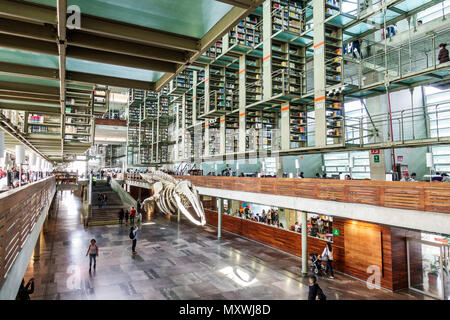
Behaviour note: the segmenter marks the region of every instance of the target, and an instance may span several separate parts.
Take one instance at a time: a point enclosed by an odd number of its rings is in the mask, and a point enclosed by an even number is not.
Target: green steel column
[[[159,136],[160,130],[159,121],[161,114],[161,93],[159,93],[158,96],[157,112],[156,127],[156,149],[155,162],[158,163],[159,161]]]
[[[246,139],[246,108],[245,110],[246,102],[246,57],[247,56],[243,55],[239,57],[239,135],[238,152],[245,152],[246,148],[245,137]]]
[[[175,110],[176,114],[175,123],[175,135],[176,139],[175,148],[175,154],[174,158],[176,162],[177,161],[179,160],[179,138],[180,134],[179,125],[180,124],[179,111],[180,106],[178,101],[176,104]]]
[[[198,77],[198,73],[199,72],[195,71],[193,73],[193,82],[192,95],[193,93],[192,102],[192,124],[195,125],[197,124],[197,87]]]
[[[206,119],[204,124],[204,139],[205,143],[204,154],[205,156],[209,156],[210,154],[210,137],[209,124],[207,119]]]
[[[208,64],[205,68],[205,76],[204,99],[204,111],[203,109],[204,114],[207,114],[210,110],[210,75],[211,75],[210,71],[210,67]]]
[[[326,146],[327,141],[326,118],[325,98],[326,92],[325,44],[325,26],[324,22],[325,18],[325,0],[313,0],[314,45],[314,97],[315,119],[315,145],[318,147]]]
[[[308,272],[308,261],[307,240],[307,212],[302,211],[301,214],[301,234],[302,240],[301,244],[302,252],[301,258],[302,256],[302,274],[303,276],[307,276]]]
[[[280,122],[281,138],[281,150],[286,150],[290,149],[290,117],[289,102],[285,102],[281,104],[281,118]]]
[[[181,130],[181,141],[182,147],[181,145],[182,151],[182,160],[184,160],[188,157],[187,156],[185,153],[185,149],[186,141],[185,137],[186,133],[186,94],[183,94],[182,99],[182,111]]]
[[[222,222],[223,206],[223,200],[224,199],[220,198],[218,200],[218,234],[217,236],[219,240],[221,237]]]
[[[179,208],[177,210],[177,219],[178,225],[180,223],[181,219],[181,212]]]
[[[272,95],[272,66],[271,62],[272,42],[272,11],[271,0],[265,0],[262,6],[263,8],[263,28],[262,32],[263,46],[263,64],[262,68],[263,90],[263,99],[269,99]]]

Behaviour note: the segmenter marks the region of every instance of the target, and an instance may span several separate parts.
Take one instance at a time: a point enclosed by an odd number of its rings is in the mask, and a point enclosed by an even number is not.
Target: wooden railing
[[[414,182],[389,182],[383,181],[318,179],[272,178],[249,178],[202,176],[179,176],[178,178],[189,180],[196,186],[250,192],[271,194],[296,197],[317,199],[351,203],[360,203],[385,207],[450,213],[450,184],[440,183]]]
[[[55,177],[51,176],[37,182],[15,189],[0,194],[0,286],[3,280],[33,229],[40,215],[42,209],[51,201],[51,197],[56,188]]]
[[[258,193],[316,199],[352,203],[359,203],[385,207],[435,212],[450,213],[450,183],[408,182],[401,182],[354,180],[314,179],[280,178],[261,178],[239,177],[209,176],[174,176],[177,178],[191,181],[195,186]],[[134,175],[134,181],[142,181],[142,179]],[[125,179],[133,180],[131,176]]]

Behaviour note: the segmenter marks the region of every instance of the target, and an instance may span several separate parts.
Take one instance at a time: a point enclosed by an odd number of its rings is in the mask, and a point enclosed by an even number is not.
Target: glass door
[[[445,244],[440,244],[428,241],[411,238],[407,238],[407,245],[408,280],[410,289],[433,297],[439,299],[446,300],[450,300],[450,282],[448,273],[449,267],[449,250],[450,246]]]

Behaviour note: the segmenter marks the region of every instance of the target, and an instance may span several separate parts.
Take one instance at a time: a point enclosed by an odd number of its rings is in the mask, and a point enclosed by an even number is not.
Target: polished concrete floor
[[[179,225],[162,218],[143,224],[138,234],[137,255],[131,255],[131,241],[128,236],[129,229],[124,226],[98,226],[85,229],[80,220],[80,200],[68,191],[58,194],[56,209],[50,215],[47,230],[42,237],[39,261],[35,262],[31,259],[25,278],[35,277],[36,289],[31,299],[139,299],[306,299],[308,291],[307,279],[300,276],[300,259],[226,232],[221,241],[217,240],[215,228],[200,228],[187,224]],[[407,290],[395,294],[384,290],[376,289],[369,290],[364,283],[338,273],[334,279],[320,279],[319,283],[329,300],[342,299],[427,299],[422,296]],[[91,238],[96,238],[100,252],[95,273],[89,274],[89,259],[85,256]]]

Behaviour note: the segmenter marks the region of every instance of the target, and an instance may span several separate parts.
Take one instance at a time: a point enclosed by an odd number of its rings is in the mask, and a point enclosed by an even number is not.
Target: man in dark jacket
[[[309,278],[309,287],[308,300],[324,300],[326,299],[320,287],[317,283],[317,280],[315,276],[313,275],[312,274]]]
[[[446,45],[445,43],[441,43],[439,46],[440,50],[438,56],[439,63],[441,64],[449,61],[449,53],[447,49],[446,50]]]
[[[28,282],[26,286],[25,285],[25,280],[23,279],[19,288],[18,295],[17,293],[16,300],[30,300],[30,294],[33,294],[34,290],[34,278],[31,278]],[[31,289],[30,287],[31,285]]]

